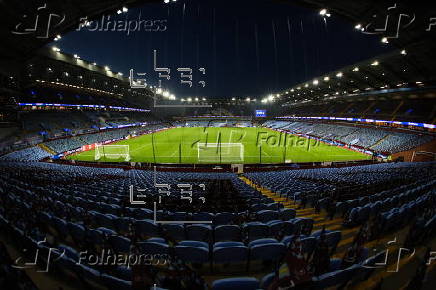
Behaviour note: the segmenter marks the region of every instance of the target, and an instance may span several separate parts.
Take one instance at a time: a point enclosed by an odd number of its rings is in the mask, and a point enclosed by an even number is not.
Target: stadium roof
[[[114,14],[123,7],[139,6],[145,3],[164,3],[164,0],[74,0],[60,1],[52,0],[38,1],[26,0],[22,1],[4,0],[0,2],[2,13],[0,35],[3,41],[0,51],[2,56],[20,57],[25,56],[55,39],[57,35],[62,35],[78,27],[79,23],[83,22],[84,16],[89,21],[97,18],[103,14]],[[400,48],[405,47],[427,38],[427,42],[431,41],[431,36],[436,31],[436,27],[431,31],[426,31],[432,21],[430,17],[434,17],[432,7],[436,7],[435,3],[427,1],[425,5],[416,5],[415,1],[362,1],[336,0],[332,1],[320,0],[272,0],[270,1],[302,5],[320,11],[321,16],[326,17],[331,14],[338,15],[349,20],[353,26],[359,25],[363,28],[370,24],[374,28],[384,23],[386,16],[390,15],[391,20],[385,32],[377,32],[381,38],[387,37],[389,41]],[[40,15],[40,23],[48,20],[43,17],[48,14],[52,14],[51,25],[47,36],[47,23],[38,25],[45,31],[36,31],[39,35],[35,38],[35,34],[16,34],[12,31],[18,32],[34,24],[36,15]],[[401,18],[399,37],[391,37],[397,30],[393,24],[401,14],[406,15]]]
[[[339,95],[346,95],[378,90],[414,85],[427,85],[436,79],[436,60],[432,55],[436,48],[436,42],[432,41],[435,35],[436,27],[428,32],[432,22],[436,26],[436,21],[432,21],[432,9],[436,4],[428,2],[424,5],[417,5],[412,1],[403,1],[397,4],[393,1],[360,1],[338,0],[333,1],[319,0],[271,0],[284,3],[297,4],[319,11],[321,17],[340,16],[349,20],[350,24],[356,28],[356,33],[366,33],[379,34],[381,41],[388,42],[397,47],[398,51],[341,69],[305,82],[269,97],[270,100],[285,95],[284,99],[285,103],[300,102],[311,100],[327,99]],[[58,37],[78,27],[85,16],[88,21],[98,18],[101,14],[112,14],[125,7],[130,7],[148,3],[163,3],[163,0],[93,0],[60,1],[48,0],[42,2],[5,0],[0,3],[3,13],[0,35],[4,41],[0,49],[0,55],[7,61],[19,61],[30,58],[37,50]],[[27,34],[25,27],[31,27],[35,22],[35,15],[39,15],[41,23],[53,15],[51,25],[43,26],[32,34]],[[263,100],[268,103],[268,97]],[[49,32],[47,27],[51,27]]]
[[[396,1],[372,1],[368,0],[364,1],[336,0],[331,1],[323,0],[278,0],[281,2],[288,2],[292,4],[299,4],[310,8],[319,10],[321,14],[339,15],[347,19],[359,30],[366,29],[363,33],[370,33],[380,35],[380,39],[387,37],[389,42],[400,48],[424,40],[431,41],[431,37],[436,31],[436,27],[431,31],[426,31],[429,27],[430,23],[436,24],[431,18],[436,16],[436,3],[433,1],[428,1],[423,5],[417,1],[406,1],[402,0]]]
[[[0,47],[0,55],[6,59],[13,60],[19,60],[26,59],[37,51],[41,47],[70,31],[77,28],[79,24],[84,22],[85,16],[87,21],[93,20],[104,14],[114,14],[124,7],[130,7],[140,5],[144,3],[164,2],[160,0],[103,0],[68,0],[64,1],[52,0],[37,1],[29,0],[18,1],[12,0],[4,0],[0,2],[0,8],[2,12],[2,16],[0,20],[0,36],[2,40],[2,44]]]
[[[285,105],[310,101],[327,100],[340,96],[361,95],[371,92],[383,93],[393,89],[400,89],[406,87],[432,86],[436,79],[436,59],[432,56],[436,48],[436,44],[434,40],[436,32],[436,8],[436,4],[428,2],[424,5],[418,5],[413,1],[360,1],[338,0],[334,1],[316,0],[280,0],[284,2],[295,3],[314,9],[318,9],[321,17],[329,17],[334,14],[342,16],[350,21],[358,33],[379,34],[381,43],[390,43],[396,47],[397,51],[346,67],[337,70],[294,86],[263,99],[264,103],[279,98]]]
[[[435,71],[436,61],[429,56],[430,51],[426,47],[420,46],[412,46],[408,50],[404,49],[395,51],[389,54],[381,56],[345,67],[299,84],[279,93],[271,98],[264,98],[268,102],[272,100],[278,100],[286,104],[335,99],[339,97],[356,96],[360,96],[398,91],[412,90],[416,88],[429,87],[434,86],[436,78]]]

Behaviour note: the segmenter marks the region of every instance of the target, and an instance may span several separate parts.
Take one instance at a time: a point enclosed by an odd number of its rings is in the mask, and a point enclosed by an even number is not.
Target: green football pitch
[[[316,140],[294,135],[282,133],[265,128],[193,127],[195,128],[184,127],[165,130],[155,133],[132,138],[120,141],[91,150],[71,155],[65,158],[69,159],[87,161],[114,162],[124,162],[128,160],[132,162],[156,163],[213,164],[235,164],[315,162],[367,160],[372,156],[328,144]]]

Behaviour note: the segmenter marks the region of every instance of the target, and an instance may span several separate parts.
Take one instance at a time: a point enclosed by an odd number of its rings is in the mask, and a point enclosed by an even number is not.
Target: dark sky
[[[158,51],[158,66],[171,68],[171,81],[163,79],[161,85],[180,97],[189,96],[246,96],[263,97],[273,92],[277,92],[325,73],[388,51],[389,47],[381,43],[380,39],[357,32],[354,28],[354,24],[334,15],[324,20],[317,11],[293,5],[264,0],[180,0],[169,4],[146,4],[120,15],[111,15],[111,19],[133,21],[132,29],[138,19],[155,21],[149,29],[167,29],[163,31],[145,31],[143,20],[141,30],[128,33],[123,29],[124,24],[120,25],[117,31],[74,31],[64,36],[56,45],[66,52],[79,55],[83,59],[96,62],[101,65],[109,65],[113,71],[120,71],[126,76],[132,67],[136,72],[146,72],[147,83],[155,86],[158,82],[158,75],[153,69],[153,49]],[[180,84],[180,73],[177,68],[188,67],[193,69],[193,85],[190,89],[187,84]],[[99,18],[99,27],[95,21],[88,29],[107,30]],[[200,66],[206,68],[206,75],[201,75],[199,71]],[[205,89],[197,82],[201,80],[206,81]]]

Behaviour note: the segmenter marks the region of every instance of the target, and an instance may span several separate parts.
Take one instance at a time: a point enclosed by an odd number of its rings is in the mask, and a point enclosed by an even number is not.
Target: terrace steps
[[[372,145],[368,148],[371,149],[381,143],[385,140],[391,136],[391,134],[388,134],[386,135],[382,138],[380,139]]]
[[[399,273],[404,273],[399,285],[395,285],[396,289],[405,289],[408,282],[406,278],[412,276],[416,268],[418,263],[424,254],[426,247],[434,248],[436,245],[436,238],[432,239],[427,245],[416,248],[417,255],[411,258],[406,255],[399,260],[400,272],[391,271],[397,266],[396,254],[401,246],[409,230],[409,226],[393,233],[384,235],[378,239],[366,242],[365,247],[369,249],[370,253],[377,249],[377,253],[385,249],[387,243],[393,239],[392,237],[398,238],[398,242],[395,246],[389,247],[395,259],[389,260],[385,268],[376,269],[376,272],[367,279],[356,285],[348,285],[348,289],[374,289],[383,280],[383,285],[382,289],[391,289],[392,284],[397,284],[396,278]],[[316,213],[315,208],[308,208],[302,209],[293,201],[289,201],[279,195],[265,188],[257,186],[249,179],[245,177],[240,177],[245,183],[257,189],[264,195],[274,200],[283,204],[285,208],[291,208],[296,210],[296,216],[314,219],[313,231],[321,229],[325,225],[326,230],[340,230],[343,236],[337,246],[336,251],[331,258],[342,258],[345,254],[346,250],[351,246],[357,233],[359,232],[360,226],[351,228],[343,227],[343,218],[335,218],[330,220],[325,212]],[[427,277],[431,273],[436,273],[436,262],[429,266]]]
[[[46,145],[42,143],[37,145],[39,146],[37,147],[39,147],[45,151],[53,155],[56,155],[56,152],[54,151]]]

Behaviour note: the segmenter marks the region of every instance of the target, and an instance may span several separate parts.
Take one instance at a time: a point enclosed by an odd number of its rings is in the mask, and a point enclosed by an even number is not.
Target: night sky
[[[148,20],[146,28],[143,21],[141,31],[131,31],[128,36],[124,24],[120,24],[117,31],[97,31],[112,29],[113,25],[106,27],[101,25],[101,17],[87,28],[64,35],[56,44],[62,51],[73,54],[78,54],[81,58],[102,65],[107,65],[115,72],[121,71],[126,77],[131,67],[135,72],[146,73],[147,83],[154,86],[158,84],[158,73],[153,71],[153,49],[158,51],[158,67],[167,67],[171,69],[171,81],[162,79],[162,87],[167,88],[178,97],[195,96],[223,97],[242,96],[264,97],[270,93],[280,91],[298,83],[310,80],[322,74],[389,51],[389,47],[381,43],[379,38],[356,32],[353,24],[335,15],[325,19],[316,11],[293,5],[264,0],[186,0],[173,3],[146,4],[119,15],[111,15],[111,20],[125,20],[130,21]],[[180,73],[177,68],[188,67],[194,69],[192,89],[186,84],[180,84]],[[202,75],[198,70],[203,66],[206,70],[206,75]],[[206,81],[206,87],[202,88],[198,81]],[[166,31],[145,31],[155,29]]]

